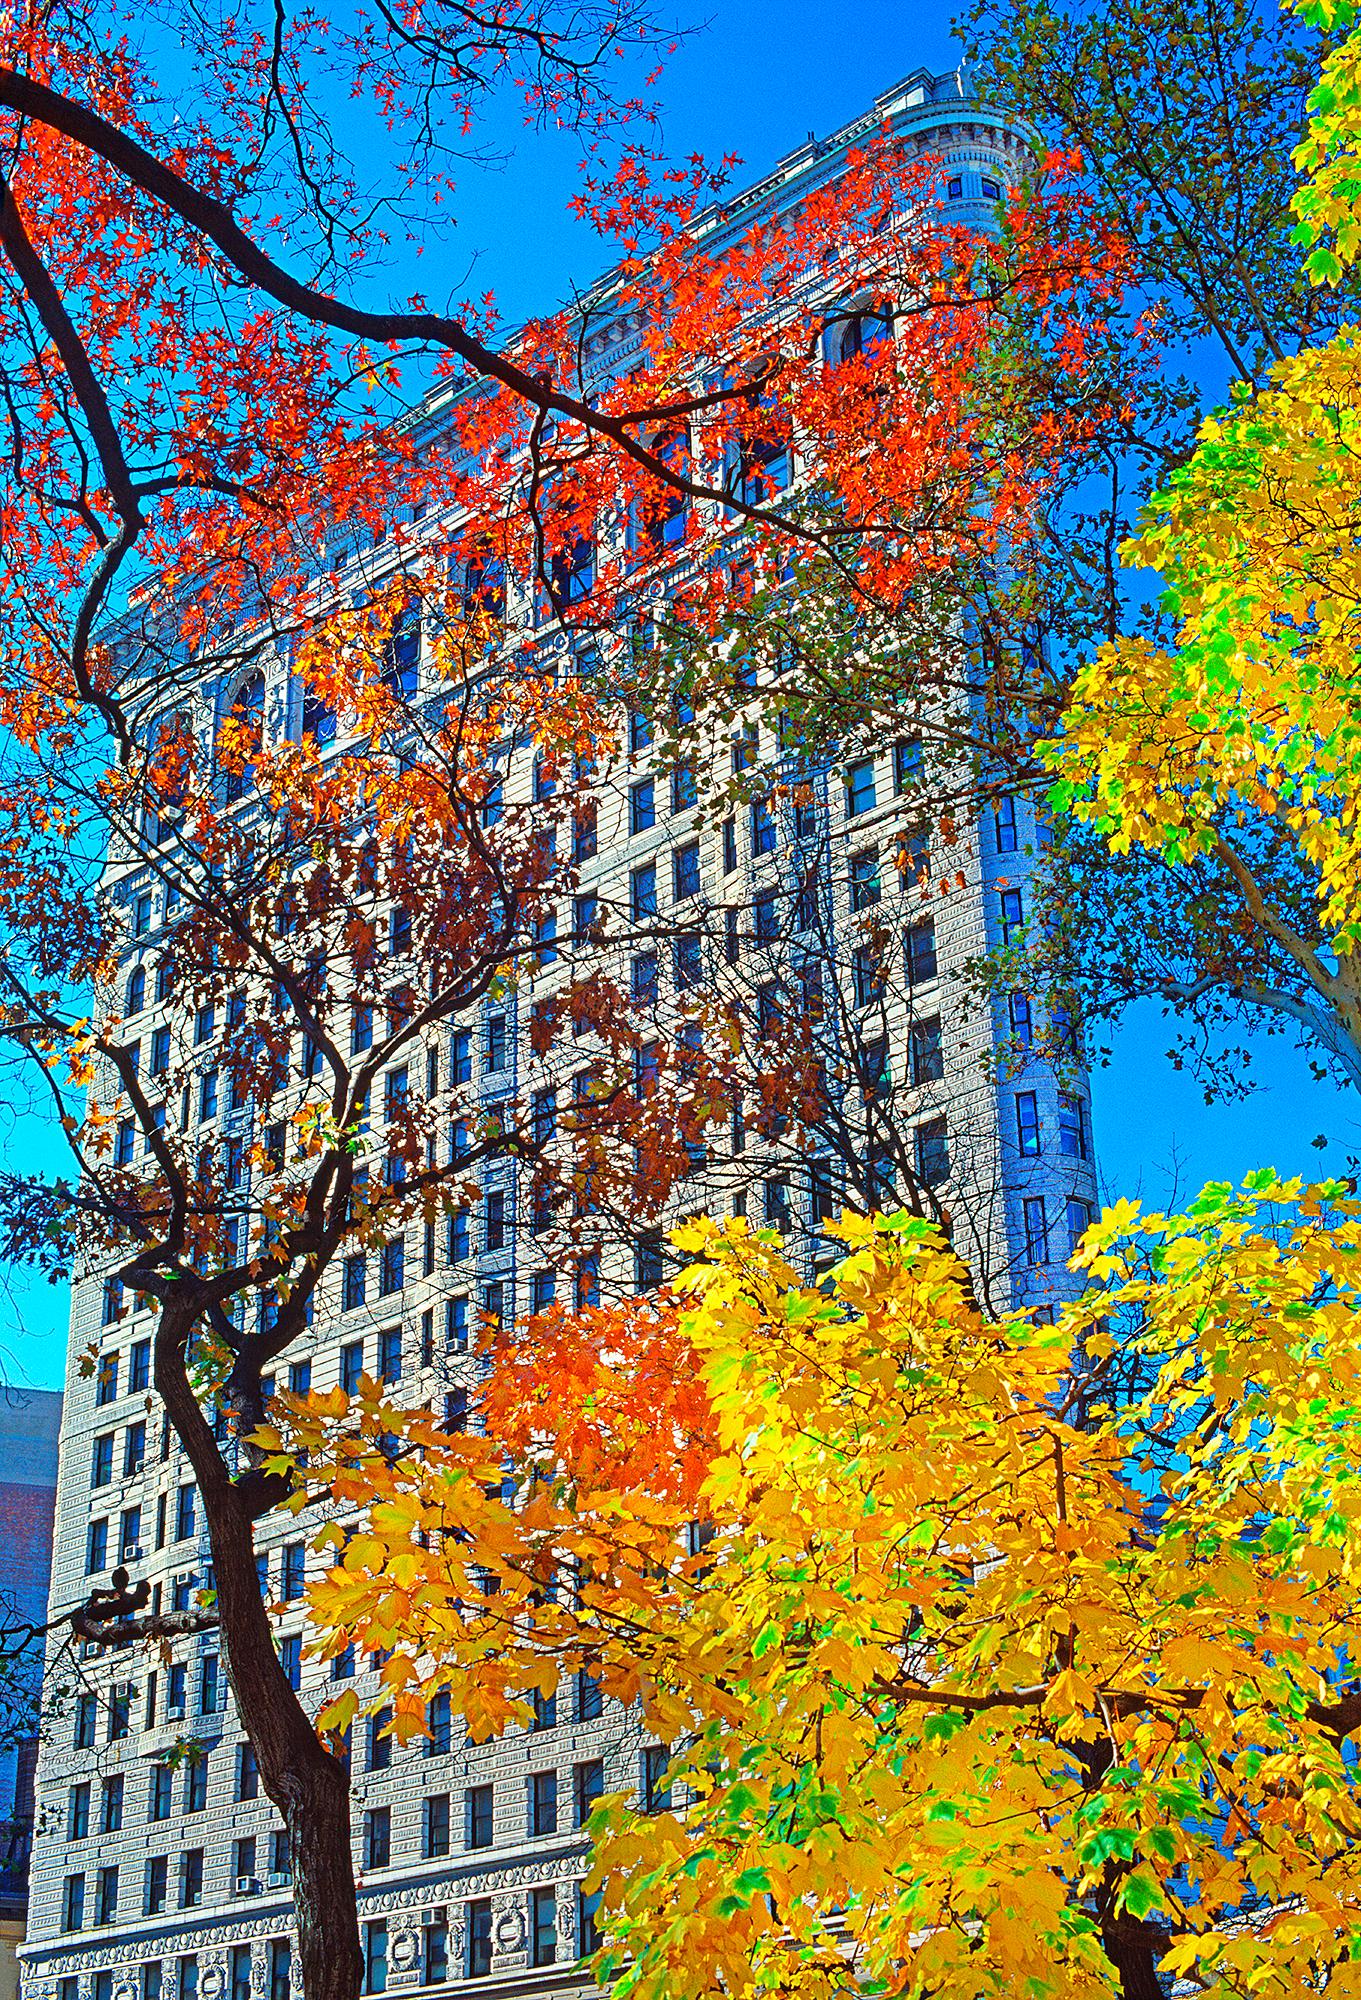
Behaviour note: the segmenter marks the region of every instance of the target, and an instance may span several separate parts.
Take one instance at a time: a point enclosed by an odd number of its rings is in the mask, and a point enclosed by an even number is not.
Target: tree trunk
[[[359,2000],[363,1974],[350,1829],[350,1784],[346,1768],[323,1747],[278,1658],[258,1579],[249,1495],[234,1482],[182,1367],[183,1344],[164,1328],[157,1344],[156,1383],[196,1472],[212,1550],[222,1642],[239,1717],[254,1750],[263,1788],[282,1816],[289,1837],[301,1965],[301,2000]]]
[[[1108,1956],[1119,1974],[1122,2000],[1167,2000],[1156,1970],[1156,1955],[1153,1945],[1144,1939],[1129,1936],[1121,1919],[1103,1925],[1103,1943]]]

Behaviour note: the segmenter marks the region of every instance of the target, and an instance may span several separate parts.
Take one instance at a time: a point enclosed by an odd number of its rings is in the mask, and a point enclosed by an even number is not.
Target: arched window
[[[243,798],[255,779],[255,761],[263,745],[265,685],[263,674],[257,671],[249,675],[239,686],[228,713],[229,720],[235,725],[227,761],[227,801],[232,804]]]
[[[630,508],[628,524],[628,547],[631,554],[644,557],[660,556],[684,543],[690,515],[689,495],[656,479],[646,477],[644,485]],[[650,449],[675,473],[688,477],[691,455],[688,429],[681,426],[663,432],[650,441]]]
[[[151,842],[158,845],[178,829],[189,788],[188,760],[192,749],[191,725],[184,715],[165,716],[156,726],[146,769],[146,794],[143,818],[145,832]]]
[[[789,484],[792,470],[788,413],[779,405],[773,387],[763,387],[763,377],[756,378],[736,401],[734,428],[724,447],[724,489],[732,498],[748,506],[763,506]]]
[[[839,365],[861,358],[869,359],[876,355],[892,338],[891,318],[880,308],[870,307],[853,312],[834,323],[831,333],[831,350],[834,363]]]
[[[334,742],[337,730],[337,721],[335,711],[320,694],[309,687],[304,689],[302,725],[304,739],[319,747]]]
[[[174,966],[172,956],[166,955],[157,964],[155,987],[155,997],[158,1003],[163,1003],[172,997],[174,982]]]
[[[421,613],[419,600],[409,599],[398,612],[383,647],[383,679],[388,688],[400,698],[408,699],[416,695],[421,647]]]
[[[125,1015],[130,1018],[141,1012],[145,1004],[146,974],[144,965],[138,964],[131,970],[126,984],[125,999]]]
[[[506,578],[504,562],[489,543],[484,542],[472,551],[467,561],[464,574],[463,607],[465,620],[477,627],[499,627],[504,621],[506,610]]]
[[[539,501],[548,553],[547,595],[553,608],[560,612],[582,603],[594,589],[596,548],[593,527],[583,519],[574,496],[564,482],[556,479],[551,485],[546,481]]]

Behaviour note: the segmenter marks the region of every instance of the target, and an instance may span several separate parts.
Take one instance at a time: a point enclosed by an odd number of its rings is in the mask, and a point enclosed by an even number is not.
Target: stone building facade
[[[156,1657],[130,1651],[83,1659],[69,1715],[44,1746],[37,1780],[43,1823],[35,1855],[23,1988],[25,2000],[290,2000],[295,1993],[287,1847],[236,1721],[216,1635],[207,1631]],[[656,1785],[656,1754],[630,1716],[602,1710],[590,1682],[563,1686],[537,1728],[469,1747],[437,1715],[430,1743],[399,1749],[377,1731],[357,1727],[352,1753],[355,1851],[369,1991],[445,1994],[468,1983],[499,1997],[583,1986],[580,1958],[592,1943],[582,1824],[598,1791]],[[1005,1007],[963,1006],[960,969],[1021,921],[1036,827],[1020,799],[988,813],[951,858],[954,888],[932,904],[929,940],[917,904],[878,885],[902,937],[910,998],[888,1023],[885,1058],[899,1074],[919,1156],[967,1221],[967,1253],[990,1266],[1008,1302],[1041,1304],[1061,1292],[1068,1233],[1084,1221],[1095,1190],[1084,1088],[1036,1061],[989,1069],[987,1054],[1017,1033]],[[185,1607],[208,1579],[209,1555],[189,1470],[149,1391],[151,1316],[134,1304],[108,1322],[99,1280],[75,1288],[58,1492],[52,1609],[71,1608],[120,1561],[152,1584],[158,1606]],[[640,870],[682,895],[677,852],[691,848],[698,894],[755,906],[765,885],[786,889],[803,841],[818,854],[831,933],[845,932],[865,892],[864,855],[889,856],[912,780],[903,747],[890,744],[844,768],[809,773],[807,825],[702,824],[682,798],[665,811],[663,773],[647,825],[637,824],[633,793],[650,769],[645,745],[603,775],[596,853],[583,864],[581,890],[625,904]],[[513,1162],[487,1170],[485,1191],[510,1221],[493,1232],[480,1217],[467,1245],[411,1241],[400,1286],[321,1306],[305,1350],[281,1357],[279,1383],[322,1390],[368,1371],[424,1399],[475,1387],[466,1329],[479,1310],[530,1311],[553,1280],[521,1226]],[[835,172],[851,145],[886,122],[942,158],[951,212],[982,219],[1023,155],[1022,139],[961,96],[957,79],[916,72],[843,131],[802,147],[708,225],[735,232],[754,203],[789,200]],[[818,1260],[818,1189],[782,1160],[735,1148],[704,1180],[704,1199],[791,1227],[811,1264]],[[261,1523],[262,1584],[280,1605],[279,1649],[307,1699],[320,1708],[334,1675],[302,1657],[305,1555],[295,1520]],[[457,1051],[445,1030],[440,1059],[486,1101],[521,1085],[528,1041],[515,996],[489,999]],[[264,669],[265,728],[296,736],[303,695],[281,654]],[[625,366],[635,329],[603,319],[591,342],[600,366]],[[142,1034],[180,1031],[148,978]],[[138,952],[153,969],[162,890],[151,887]],[[199,690],[205,737],[236,696],[226,684]],[[571,637],[545,628],[542,660],[569,662]],[[531,783],[525,759],[507,770],[507,789]],[[74,1364],[93,1346],[99,1365],[86,1376]],[[361,1697],[371,1668],[352,1664]]]

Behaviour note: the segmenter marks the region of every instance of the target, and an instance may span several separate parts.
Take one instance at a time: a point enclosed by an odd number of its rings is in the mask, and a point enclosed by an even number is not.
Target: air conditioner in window
[[[270,1871],[267,1879],[270,1888],[283,1888],[291,1885],[291,1873],[286,1870]]]
[[[259,1878],[247,1875],[236,1877],[235,1886],[235,1893],[239,1896],[255,1894],[260,1892],[261,1886]]]
[[[446,1919],[446,1914],[444,1906],[429,1906],[422,1909],[421,1914],[421,1923],[423,1927],[443,1926]]]
[[[139,1544],[120,1550],[120,1560],[124,1565],[132,1563],[140,1563],[144,1558],[142,1546]]]
[[[166,1714],[167,1720],[183,1720],[185,1716],[185,1705],[183,1701],[167,1701],[166,1708]]]

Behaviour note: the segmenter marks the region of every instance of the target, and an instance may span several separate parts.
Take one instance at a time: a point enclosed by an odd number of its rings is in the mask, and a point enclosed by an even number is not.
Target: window
[[[632,958],[630,988],[632,1000],[641,1004],[655,1004],[658,996],[658,961],[655,953],[646,953]]]
[[[575,864],[579,864],[593,857],[597,851],[597,809],[594,801],[589,801],[578,807],[573,820],[572,859]]]
[[[923,753],[921,739],[913,738],[897,744],[894,750],[894,792],[899,795],[912,790],[921,782],[923,775]]]
[[[82,1873],[66,1876],[63,1887],[61,1929],[67,1932],[79,1930],[84,1923],[85,1877]]]
[[[1041,1137],[1037,1098],[1035,1093],[1018,1093],[1016,1100],[1016,1110],[1018,1145],[1021,1155],[1029,1157],[1039,1156],[1041,1149]]]
[[[379,1378],[381,1382],[390,1384],[399,1381],[402,1371],[402,1330],[398,1327],[382,1330],[378,1337],[379,1357]]]
[[[602,1715],[603,1699],[599,1681],[586,1670],[582,1668],[575,1677],[575,1708],[576,1718],[580,1723],[596,1719]]]
[[[140,1420],[128,1426],[125,1436],[124,1463],[124,1477],[131,1477],[142,1471],[145,1465],[146,1445],[146,1422]]]
[[[729,817],[722,824],[722,867],[725,875],[735,872],[737,866],[737,848],[735,818]]]
[[[471,1979],[490,1975],[492,1956],[492,1906],[489,1899],[480,1899],[467,1904],[467,1953],[466,1976]]]
[[[646,1745],[643,1752],[643,1809],[649,1813],[670,1810],[671,1800],[670,1787],[664,1782],[671,1755],[668,1745]]]
[[[1001,938],[1004,946],[1019,944],[1023,936],[1024,926],[1023,897],[1020,888],[1009,888],[999,891],[1000,901]]]
[[[364,1867],[369,1870],[388,1867],[391,1857],[391,1808],[385,1805],[370,1809],[364,1813],[362,1850]]]
[[[367,1770],[380,1771],[390,1768],[391,1763],[393,1739],[391,1732],[393,1713],[391,1708],[386,1706],[369,1717],[367,1725]]]
[[[279,1659],[290,1687],[295,1693],[301,1688],[301,1637],[297,1634],[283,1636],[278,1643]]]
[[[93,1441],[91,1487],[96,1490],[111,1483],[113,1475],[114,1432],[98,1435]]]
[[[183,1661],[170,1664],[167,1677],[167,1716],[172,1719],[182,1719],[185,1713],[187,1666]],[[183,1607],[176,1603],[174,1608],[187,1608],[187,1582],[183,1593],[185,1601]],[[180,1582],[177,1578],[175,1589],[175,1598],[180,1596]]]
[[[381,1254],[379,1292],[380,1296],[389,1296],[402,1290],[404,1286],[405,1256],[405,1238],[397,1237],[384,1245]]]
[[[249,1944],[233,1946],[231,1951],[230,1966],[229,2000],[252,2000],[251,1977],[251,1948]],[[244,1874],[251,1871],[238,1871]]]
[[[282,1552],[280,1592],[281,1599],[288,1601],[302,1597],[304,1586],[305,1542],[299,1541],[285,1545]]]
[[[447,1857],[450,1850],[450,1801],[448,1792],[427,1796],[423,1803],[422,1826],[422,1856],[427,1859]]]
[[[679,902],[698,894],[700,890],[700,851],[698,841],[691,841],[677,848],[673,856],[673,879],[674,899]]]
[[[931,1120],[917,1127],[914,1134],[915,1165],[918,1179],[926,1188],[936,1188],[948,1180],[950,1170],[947,1121],[943,1118]]]
[[[674,939],[674,961],[675,979],[678,990],[683,992],[697,988],[701,982],[702,974],[701,940],[698,933],[690,932]]]
[[[86,1838],[89,1831],[91,1787],[89,1781],[71,1786],[68,1798],[68,1813],[67,1838],[72,1841]]]
[[[577,1914],[578,1954],[583,1957],[589,1956],[599,1949],[601,1940],[598,1918],[601,1898],[599,1891],[589,1893],[579,1886],[577,1892]]]
[[[910,987],[923,984],[937,977],[937,963],[934,921],[928,918],[907,928],[904,940],[905,976]]]
[[[947,183],[947,198],[953,200],[962,199],[962,177],[951,177]]]
[[[555,910],[549,909],[534,920],[533,929],[535,963],[541,968],[548,967],[557,961],[558,955],[556,940],[557,934],[557,916]]]
[[[995,847],[998,854],[1017,852],[1018,842],[1015,802],[1013,797],[1005,795],[997,800],[994,810]]]
[[[754,939],[758,945],[770,945],[776,941],[778,934],[777,899],[775,889],[766,889],[758,893],[754,899],[753,910]]]
[[[114,1921],[117,1913],[119,1870],[118,1865],[108,1865],[99,1869],[97,1878],[94,1922],[98,1925],[105,1925]]]
[[[468,1849],[485,1849],[494,1845],[494,1789],[492,1784],[486,1783],[468,1788],[465,1797],[465,1838]]]
[[[1023,1202],[1024,1251],[1026,1264],[1033,1267],[1048,1263],[1047,1226],[1043,1196],[1026,1197]]]
[[[466,1295],[461,1294],[449,1299],[446,1304],[446,1327],[445,1331],[446,1351],[461,1352],[466,1350],[468,1342],[468,1300]]]
[[[599,1253],[589,1252],[580,1257],[574,1279],[574,1309],[579,1313],[598,1307],[599,1302]]]
[[[531,1276],[530,1287],[530,1314],[542,1314],[550,1308],[554,1301],[556,1273],[551,1269],[536,1270]]]
[[[129,1372],[128,1387],[130,1392],[148,1389],[150,1382],[150,1339],[144,1339],[133,1344],[129,1356]],[[145,1437],[145,1425],[132,1427],[140,1429]]]
[[[109,1700],[109,1720],[108,1739],[110,1743],[124,1740],[129,1733],[131,1708],[131,1689],[125,1686],[113,1688]]]
[[[270,1835],[270,1874],[291,1880],[291,1854],[289,1834],[286,1828],[276,1828]]]
[[[505,1015],[497,1014],[489,1017],[486,1024],[486,1068],[489,1073],[498,1073],[504,1071],[507,1065],[507,1024]]]
[[[198,1961],[197,1954],[187,1954],[177,1959],[177,1988],[179,2000],[197,2000],[198,1992]]]
[[[255,1801],[259,1793],[258,1764],[253,1746],[247,1740],[238,1745],[235,1796],[239,1802]]]
[[[875,947],[868,942],[855,948],[852,955],[852,980],[855,1006],[861,1008],[868,1006],[881,995],[883,984],[882,970]]]
[[[776,847],[776,824],[767,798],[753,801],[749,809],[751,846],[751,852],[754,858],[773,853]]]
[[[340,1356],[340,1386],[347,1394],[353,1394],[358,1388],[363,1372],[364,1349],[362,1339],[342,1345]]]
[[[98,1709],[97,1698],[92,1692],[85,1692],[78,1697],[73,1742],[75,1749],[92,1748],[95,1742]]]
[[[861,911],[878,904],[881,898],[881,886],[877,850],[870,849],[857,854],[851,858],[849,877],[850,904],[852,911]]]
[[[416,693],[421,645],[421,617],[419,604],[413,599],[399,609],[382,646],[382,677],[385,685],[396,697],[408,699]]]
[[[168,1859],[166,1855],[151,1856],[146,1860],[144,1880],[144,1914],[149,1916],[163,1913],[166,1907],[168,1876]]]
[[[388,1930],[386,1918],[367,1921],[364,1927],[364,1994],[369,1995],[384,1993],[387,1989],[387,1958]]]
[[[141,1560],[141,1525],[142,1513],[139,1505],[123,1510],[120,1519],[119,1550],[119,1563],[125,1565]]]
[[[384,1115],[386,1120],[390,1121],[404,1114],[410,1103],[410,1075],[408,1066],[404,1065],[387,1072],[384,1081]]]
[[[141,1012],[145,1004],[146,980],[146,970],[144,965],[139,964],[133,968],[128,978],[125,991],[125,1014],[130,1018]]]
[[[655,863],[650,862],[632,870],[630,878],[630,898],[632,919],[636,922],[657,916],[657,888]]]
[[[1058,1099],[1058,1115],[1060,1150],[1063,1155],[1085,1160],[1089,1157],[1086,1101],[1074,1094],[1060,1092]]]
[[[556,1889],[551,1886],[534,1888],[531,1894],[531,1962],[536,1967],[553,1965],[556,1957]]]
[[[533,1713],[531,1728],[533,1732],[542,1732],[556,1727],[557,1719],[557,1699],[556,1692],[546,1695],[541,1690],[536,1688],[531,1692],[531,1701]]]
[[[288,1938],[271,1939],[268,1949],[268,2000],[291,2000],[291,1948]]]
[[[1009,1027],[1012,1036],[1020,1048],[1029,1049],[1032,1045],[1033,1034],[1031,1001],[1028,995],[1018,990],[1009,995],[1008,1008]]]
[[[342,1293],[342,1309],[346,1311],[358,1309],[365,1304],[367,1283],[366,1258],[363,1253],[356,1253],[345,1257],[343,1268]]]
[[[192,1483],[179,1486],[176,1493],[175,1540],[190,1539],[195,1533],[196,1511],[196,1487]]]
[[[355,1648],[352,1641],[333,1657],[331,1664],[331,1680],[336,1683],[353,1677],[355,1673]]]
[[[456,1029],[451,1040],[450,1069],[450,1081],[454,1084],[466,1084],[472,1080],[472,1042],[471,1029]]]
[[[311,1360],[303,1360],[289,1365],[289,1390],[291,1394],[301,1397],[309,1394],[311,1387]]]
[[[999,184],[995,180],[985,177],[981,181],[981,192],[984,199],[996,201],[1000,199],[1001,192]]]
[[[481,812],[483,826],[489,829],[499,823],[503,815],[504,805],[503,795],[504,791],[503,782],[499,778],[486,785]]]
[[[204,1123],[216,1117],[218,1108],[218,1070],[214,1068],[203,1073],[199,1079],[198,1112],[198,1123]]]
[[[489,1253],[500,1251],[505,1247],[505,1191],[488,1189],[484,1198],[484,1226],[483,1230],[484,1250]]]
[[[105,1517],[89,1521],[87,1532],[86,1575],[95,1575],[108,1566],[108,1521]]]
[[[1092,1216],[1090,1205],[1084,1200],[1070,1196],[1065,1202],[1065,1217],[1068,1249],[1067,1253],[1070,1258],[1077,1254],[1084,1234],[1091,1224]]]
[[[133,908],[133,935],[139,937],[145,936],[150,929],[152,900],[149,891],[136,895]]]
[[[687,759],[679,762],[672,771],[671,784],[671,809],[674,814],[682,813],[695,805],[697,798],[697,784],[693,763]]]
[[[845,782],[846,818],[854,817],[874,809],[877,802],[873,759],[865,759],[852,764],[846,772]]]
[[[574,1823],[577,1828],[584,1828],[597,1801],[603,1794],[603,1760],[595,1759],[577,1764],[574,1768]]]
[[[654,1234],[650,1233],[638,1241],[635,1247],[635,1286],[638,1292],[645,1293],[658,1289],[663,1281],[663,1256],[661,1242]]]
[[[532,1773],[529,1780],[530,1832],[533,1837],[556,1833],[557,1827],[557,1771],[550,1770]]]
[[[201,1904],[203,1892],[204,1850],[199,1848],[185,1850],[181,1855],[179,1908],[195,1908]]]
[[[943,1058],[940,1017],[931,1017],[913,1023],[909,1036],[910,1070],[912,1083],[918,1086],[943,1079]]]
[[[172,1771],[168,1765],[158,1764],[153,1766],[150,1773],[148,1807],[148,1819],[154,1822],[168,1819],[171,1812]]]
[[[185,1762],[184,1811],[197,1812],[205,1809],[207,1800],[208,1761],[206,1755],[198,1754]]]
[[[233,1850],[232,1875],[234,1884],[243,1880],[253,1884],[256,1876],[257,1849],[255,1835],[239,1837],[234,1843]]]
[[[422,1984],[428,1987],[445,1983],[449,1976],[449,1929],[443,1919],[424,1925],[422,1933]]]

